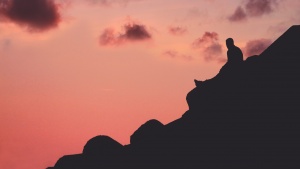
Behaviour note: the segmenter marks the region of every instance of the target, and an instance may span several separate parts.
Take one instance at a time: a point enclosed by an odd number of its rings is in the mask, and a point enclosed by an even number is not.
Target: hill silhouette
[[[169,168],[196,169],[218,169],[237,168],[241,169],[266,168],[300,168],[300,65],[300,26],[292,26],[260,55],[249,57],[238,66],[228,66],[224,65],[216,77],[203,82],[188,93],[186,98],[190,109],[180,118],[168,124],[164,125],[156,120],[150,120],[140,127],[131,137],[131,144],[123,146],[107,136],[98,136],[90,140],[85,147],[82,154],[63,156],[51,169],[83,169],[110,168],[163,169]]]

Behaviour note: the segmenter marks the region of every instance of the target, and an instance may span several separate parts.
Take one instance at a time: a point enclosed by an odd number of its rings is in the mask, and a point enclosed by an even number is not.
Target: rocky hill
[[[218,169],[237,168],[241,169],[266,168],[300,168],[300,57],[300,26],[292,26],[268,48],[261,55],[250,57],[242,63],[238,65],[225,64],[216,77],[205,81],[187,94],[187,101],[189,109],[181,118],[165,125],[156,120],[151,120],[147,122],[134,132],[130,139],[131,144],[123,146],[107,136],[98,136],[87,142],[82,154],[62,156],[52,169],[106,169],[110,168],[163,169],[169,168],[192,169]]]

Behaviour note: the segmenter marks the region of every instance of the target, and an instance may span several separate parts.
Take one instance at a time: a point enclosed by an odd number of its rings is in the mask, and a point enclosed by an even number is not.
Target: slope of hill
[[[154,120],[150,120],[139,128],[131,137],[131,144],[122,146],[106,136],[99,136],[88,143],[89,152],[96,152],[91,154],[83,152],[82,154],[63,156],[54,166],[48,168],[61,169],[132,168],[144,169],[149,168],[188,168],[193,169],[222,168],[300,168],[300,72],[300,26],[292,26],[267,49],[261,55],[250,57],[239,65],[233,65],[225,64],[217,76],[202,83],[187,94],[187,102],[190,108],[182,117],[166,125]]]

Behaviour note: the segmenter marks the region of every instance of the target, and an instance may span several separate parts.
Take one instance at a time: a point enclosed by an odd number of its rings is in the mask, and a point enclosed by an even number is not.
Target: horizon
[[[180,118],[188,108],[185,98],[187,93],[195,87],[193,79],[204,80],[214,77],[227,60],[225,40],[230,37],[234,39],[236,45],[242,49],[245,59],[250,56],[259,54],[291,26],[300,24],[300,20],[294,17],[300,14],[298,7],[300,3],[292,0],[278,1],[235,0],[228,2],[213,0],[194,1],[190,0],[189,4],[184,0],[168,1],[129,0],[125,1],[94,1],[90,0],[78,1],[56,0],[37,6],[35,0],[28,1],[32,6],[41,9],[51,8],[50,13],[39,13],[45,17],[42,21],[34,17],[37,13],[26,16],[12,8],[7,7],[6,1],[0,0],[0,100],[1,114],[0,169],[20,169],[45,168],[54,164],[56,160],[65,154],[81,154],[83,145],[91,138],[98,135],[107,135],[124,145],[129,143],[130,135],[140,126],[150,119],[156,119],[165,124]],[[16,1],[14,6],[23,5]]]

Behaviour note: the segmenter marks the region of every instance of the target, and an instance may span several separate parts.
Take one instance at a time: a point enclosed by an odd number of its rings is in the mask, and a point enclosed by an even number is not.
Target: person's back
[[[227,54],[229,64],[230,63],[239,63],[243,61],[243,55],[242,51],[238,47],[234,45],[234,42],[232,38],[228,38],[226,41],[226,45],[228,49]]]

